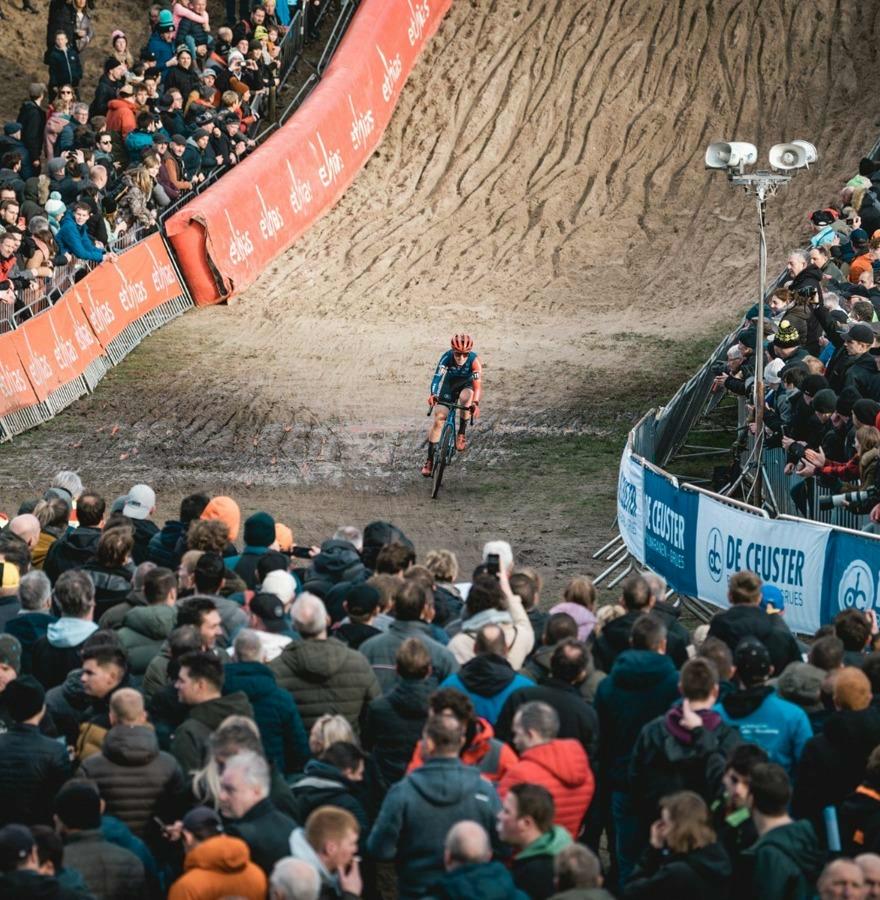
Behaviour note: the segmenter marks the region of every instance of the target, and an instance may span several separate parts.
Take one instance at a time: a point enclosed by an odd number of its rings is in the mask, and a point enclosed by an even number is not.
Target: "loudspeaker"
[[[711,143],[707,149],[705,157],[705,167],[714,169],[738,168],[745,165],[754,165],[757,160],[757,150],[754,145],[746,142],[726,142],[720,141]]]

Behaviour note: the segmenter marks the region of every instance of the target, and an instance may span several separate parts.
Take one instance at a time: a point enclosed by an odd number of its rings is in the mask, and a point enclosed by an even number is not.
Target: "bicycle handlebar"
[[[462,411],[467,411],[469,412],[473,410],[473,406],[464,405],[453,403],[439,399],[438,398],[434,405],[442,405],[450,409],[454,409]],[[429,406],[426,416],[427,418],[433,413],[434,406]]]

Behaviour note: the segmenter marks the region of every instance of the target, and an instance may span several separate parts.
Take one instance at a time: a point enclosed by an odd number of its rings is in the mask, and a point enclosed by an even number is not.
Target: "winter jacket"
[[[541,685],[550,675],[551,659],[557,645],[544,645],[534,651],[522,668],[521,673]],[[589,702],[593,704],[598,686],[607,675],[604,671],[596,669],[591,655],[587,657],[588,671],[587,679],[578,686],[579,693]]]
[[[203,765],[205,751],[209,737],[226,717],[232,715],[241,715],[254,718],[253,710],[245,694],[240,691],[232,694],[209,700],[191,707],[188,718],[175,730],[171,744],[171,751],[183,770],[186,776]]]
[[[517,887],[524,892],[533,900],[545,900],[554,892],[554,861],[557,854],[573,843],[568,831],[558,825],[553,825],[550,829],[521,851],[514,857],[511,868],[514,881]]]
[[[812,729],[806,713],[799,707],[778,697],[770,686],[760,685],[729,694],[716,705],[715,709],[727,723],[737,727],[744,742],[757,744],[766,751],[771,761],[782,766],[793,780],[797,763],[808,741],[812,736]]]
[[[176,623],[177,612],[175,608],[164,604],[155,604],[150,606],[134,608],[125,615],[122,626],[117,633],[120,641],[128,656],[130,673],[137,676],[142,676],[152,660],[159,652],[163,644],[168,638]]]
[[[155,66],[161,74],[167,67],[168,61],[175,55],[175,43],[173,39],[170,42],[164,39],[158,31],[154,31],[149,38],[146,49],[148,53],[155,56]]]
[[[136,608],[145,608],[149,606],[142,591],[132,588],[124,600],[107,610],[99,619],[99,626],[103,629],[121,629],[127,613]]]
[[[95,586],[95,619],[99,621],[102,615],[114,606],[125,600],[132,588],[131,581],[134,574],[134,567],[130,564],[122,566],[106,567],[95,560],[82,567],[82,571],[89,576]]]
[[[512,693],[505,704],[495,725],[496,737],[512,744],[513,734],[513,719],[518,709],[527,702],[539,701],[549,704],[557,713],[560,723],[557,737],[574,739],[580,742],[587,754],[592,767],[597,766],[599,757],[599,720],[593,705],[585,700],[576,687],[556,679],[548,678],[539,686],[531,685]]]
[[[440,881],[434,888],[431,897],[440,900],[473,900],[478,897],[482,900],[529,900],[529,896],[517,888],[509,871],[499,861],[460,865],[444,874]]]
[[[64,836],[64,866],[78,871],[96,900],[114,900],[118,898],[147,898],[146,879],[144,865],[135,854],[105,839],[99,829],[72,832]]]
[[[96,557],[98,542],[102,533],[101,529],[81,526],[77,529],[69,530],[51,545],[44,560],[43,570],[53,584],[62,573],[69,570],[82,567]]]
[[[838,824],[841,841],[841,848],[844,856],[854,857],[862,853],[877,853],[880,848],[880,793],[875,785],[864,783],[857,787],[855,791],[843,800],[838,807]]]
[[[343,582],[360,583],[370,576],[356,549],[350,542],[342,540],[328,540],[321,544],[320,553],[313,558],[311,566],[304,579],[304,590],[324,597],[333,585]]]
[[[48,52],[47,63],[49,70],[49,88],[56,87],[67,84],[77,87],[82,77],[82,67],[79,54],[75,47],[70,46],[65,49],[54,47]]]
[[[689,731],[681,725],[682,709],[676,704],[664,715],[653,720],[643,727],[636,742],[630,762],[629,777],[631,795],[646,836],[651,823],[659,817],[659,801],[665,796],[684,790],[694,791],[710,805],[722,791],[722,778],[730,751],[742,741],[737,729],[723,722],[717,712],[706,710],[699,713],[704,725]]]
[[[678,674],[672,662],[667,656],[647,650],[626,650],[618,656],[607,678],[597,688],[595,706],[600,726],[600,769],[609,788],[618,791],[627,791],[629,763],[632,751],[642,727],[656,717],[663,714],[678,697]]]
[[[443,875],[443,844],[450,827],[460,821],[472,820],[483,826],[490,835],[497,834],[495,820],[501,806],[493,786],[475,770],[465,766],[457,759],[434,757],[390,788],[367,843],[369,854],[380,861],[395,861],[398,875],[398,891],[400,900],[424,896],[430,893]]]
[[[368,624],[344,621],[333,627],[332,636],[345,644],[352,649],[357,650],[368,640],[383,633],[380,629],[374,627]]]
[[[765,645],[770,654],[775,674],[780,676],[789,663],[802,660],[796,640],[781,617],[777,615],[769,615],[758,606],[739,604],[713,616],[708,635],[723,640],[733,652],[744,637],[755,637]]]
[[[449,650],[433,638],[430,625],[421,621],[400,621],[394,620],[387,631],[362,643],[359,651],[370,663],[383,693],[389,693],[399,680],[396,668],[396,653],[405,640],[414,637],[419,639],[430,653],[432,662],[432,676],[438,684],[458,670],[458,662]]]
[[[22,647],[21,662],[21,674],[30,674],[32,670],[32,649],[37,640],[46,636],[49,625],[57,621],[57,617],[47,613],[22,611],[6,623],[5,632],[17,638]]]
[[[308,737],[296,704],[289,693],[278,686],[272,671],[268,666],[257,662],[238,662],[227,664],[224,668],[224,695],[240,691],[246,695],[254,711],[254,718],[259,729],[266,758],[282,773],[301,772],[309,756]]]
[[[172,820],[180,812],[187,788],[180,766],[170,754],[160,751],[155,732],[152,727],[117,725],[110,729],[104,739],[101,752],[84,760],[77,775],[96,781],[106,806],[106,812],[124,822],[135,835],[144,839],[152,830],[152,820],[155,815],[166,821]]]
[[[329,805],[345,809],[357,819],[360,829],[360,839],[363,849],[369,829],[367,817],[359,795],[361,785],[346,778],[338,768],[324,761],[312,758],[306,765],[302,778],[291,785],[294,802],[295,813],[293,817],[297,822],[305,823],[311,813],[320,806]]]
[[[173,883],[169,890],[167,900],[204,900],[229,896],[241,897],[247,900],[263,900],[267,892],[267,879],[265,873],[251,860],[249,847],[242,839],[223,834],[219,834],[198,844],[187,853],[184,862],[184,874]]]
[[[92,102],[89,108],[89,117],[90,119],[96,116],[107,116],[109,103],[117,96],[119,88],[123,82],[111,80],[108,74],[104,74],[100,78],[95,88]]]
[[[231,820],[223,820],[226,833],[232,836],[241,838],[249,847],[252,859],[269,877],[276,862],[280,859],[288,855],[290,837],[298,823],[275,807],[268,797],[256,803],[242,818]]]
[[[463,666],[460,671],[447,677],[441,684],[441,688],[453,688],[469,696],[473,703],[476,714],[486,719],[494,726],[503,707],[508,699],[513,693],[533,686],[533,682],[525,676],[514,672],[507,660],[493,654],[483,654],[475,657]]]
[[[307,732],[322,714],[329,713],[343,715],[356,731],[363,707],[382,693],[369,663],[364,656],[331,638],[326,640],[311,639],[291,642],[270,665],[280,687],[292,693]]]
[[[825,722],[822,734],[808,739],[797,765],[792,802],[792,814],[797,818],[809,818],[822,838],[822,812],[825,806],[838,804],[858,786],[864,777],[868,756],[880,742],[880,708],[869,707],[860,711],[845,710],[833,713]]]
[[[159,528],[153,521],[148,518],[140,519],[129,517],[129,521],[134,533],[134,543],[131,555],[134,566],[137,566],[148,560],[148,548],[153,537],[159,533]]]
[[[47,554],[51,546],[66,531],[63,527],[57,529],[46,527],[42,529],[36,544],[32,549],[31,561],[34,568],[42,569]],[[58,189],[53,186],[53,190]]]
[[[47,691],[64,682],[69,672],[80,665],[79,653],[83,642],[99,628],[95,622],[76,618],[62,617],[49,625],[45,637],[35,640],[32,651],[32,672]]]
[[[429,679],[401,679],[391,692],[372,701],[366,708],[361,736],[363,748],[372,754],[370,764],[383,793],[389,786],[402,778],[422,733],[428,710],[428,698],[435,688]]]
[[[114,99],[110,99],[107,106],[106,121],[106,130],[117,132],[124,138],[137,127],[137,115],[139,110],[135,104],[127,99],[114,97]]]
[[[592,649],[596,666],[609,674],[613,663],[620,654],[630,649],[630,637],[633,626],[644,613],[640,611],[630,611],[624,615],[605,624],[600,635],[596,639]],[[680,668],[687,660],[687,647],[690,641],[687,631],[679,624],[675,618],[662,610],[657,610],[656,614],[662,619],[667,628],[667,647],[666,654],[676,668]]]
[[[578,627],[577,639],[582,642],[586,642],[592,633],[597,623],[597,618],[593,612],[580,604],[569,602],[562,602],[552,607],[549,611],[550,616],[557,614],[564,613],[572,617],[575,621]]]
[[[33,162],[40,158],[43,147],[43,136],[46,120],[46,111],[32,100],[26,100],[19,109],[17,120],[22,125],[21,139],[28,151]]]
[[[519,784],[530,783],[542,785],[552,794],[555,805],[555,822],[574,836],[579,835],[584,817],[593,797],[595,786],[594,777],[584,748],[578,741],[571,739],[556,739],[526,750],[521,755],[519,760],[507,773],[498,786],[499,796],[503,799],[512,786]]]
[[[535,643],[535,636],[521,600],[516,594],[509,601],[509,610],[485,610],[463,621],[461,631],[450,640],[448,648],[462,666],[475,656],[474,647],[476,635],[482,627],[488,624],[499,624],[504,633],[507,646],[507,658],[514,670],[519,672]]]
[[[751,895],[766,900],[809,900],[814,896],[813,888],[825,862],[825,856],[810,822],[803,820],[774,828],[765,834],[743,854],[753,866],[752,874]]]
[[[177,544],[186,531],[183,523],[177,520],[167,520],[162,528],[151,537],[147,550],[147,559],[157,565],[175,570],[180,563],[180,558],[176,551]]]
[[[55,795],[71,774],[71,764],[64,745],[40,733],[38,726],[14,723],[8,732],[0,734],[0,794],[4,799],[0,807],[0,826],[11,823],[51,825]]]
[[[297,827],[290,837],[290,843],[289,854],[295,859],[309,863],[319,874],[321,888],[319,896],[320,900],[335,900],[335,898],[344,898],[344,900],[350,900],[351,895],[343,893],[339,882],[338,875],[329,871],[306,839],[304,829]]]
[[[726,900],[730,895],[731,862],[724,847],[719,843],[713,843],[684,854],[673,853],[649,846],[643,855],[622,892],[624,900],[703,900],[710,897],[714,900]]]
[[[74,219],[72,210],[68,210],[63,217],[59,230],[55,237],[60,252],[72,254],[77,259],[96,262],[102,262],[105,251],[95,245],[88,233],[87,224],[78,225]]]
[[[13,596],[0,598],[0,631],[4,631],[6,624],[17,616],[21,609],[20,602],[17,596]]]

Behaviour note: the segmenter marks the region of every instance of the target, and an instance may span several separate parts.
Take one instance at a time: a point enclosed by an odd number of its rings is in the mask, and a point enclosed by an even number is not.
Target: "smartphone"
[[[486,561],[487,569],[490,574],[497,578],[500,570],[500,560],[498,554],[488,554]]]
[[[311,548],[307,546],[294,545],[291,551],[291,556],[296,558],[307,559],[311,559]]]

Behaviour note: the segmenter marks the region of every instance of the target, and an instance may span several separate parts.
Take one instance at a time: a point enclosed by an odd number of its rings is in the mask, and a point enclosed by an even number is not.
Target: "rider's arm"
[[[437,365],[431,384],[430,392],[432,396],[439,396],[443,380],[447,371],[446,360],[446,353],[441,358]]]
[[[482,392],[482,366],[478,357],[473,360],[472,367],[472,379],[474,387],[473,398],[473,402],[478,405],[479,404]]]

